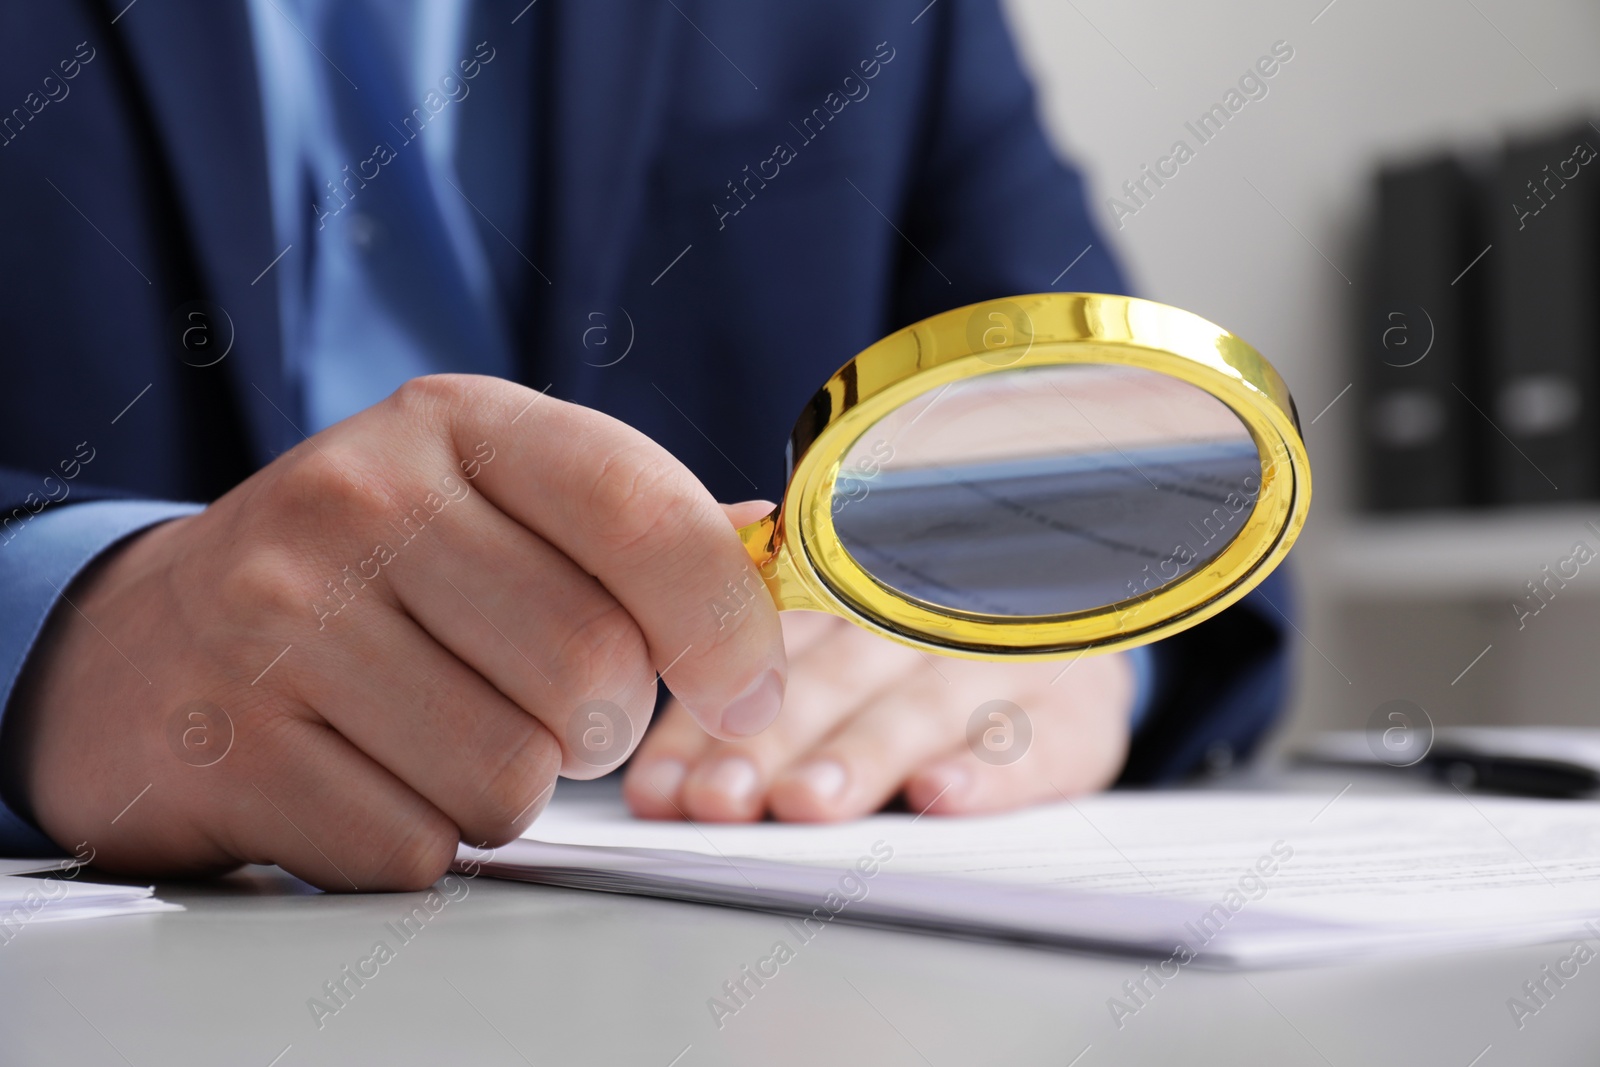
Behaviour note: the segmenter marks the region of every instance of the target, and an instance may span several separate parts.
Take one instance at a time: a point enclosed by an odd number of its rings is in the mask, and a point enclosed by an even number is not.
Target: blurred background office
[[[1587,166],[1580,141],[1600,149],[1600,6],[1580,0],[1295,0],[1128,5],[1114,0],[1007,0],[1007,11],[1039,88],[1047,129],[1088,173],[1091,199],[1142,295],[1190,309],[1240,334],[1273,360],[1293,389],[1315,470],[1315,496],[1309,529],[1290,559],[1301,594],[1294,708],[1274,744],[1289,747],[1315,730],[1363,727],[1378,706],[1399,698],[1422,705],[1436,724],[1600,724],[1600,558],[1588,566],[1578,544],[1600,552],[1600,347],[1595,263],[1600,255],[1600,166]]]

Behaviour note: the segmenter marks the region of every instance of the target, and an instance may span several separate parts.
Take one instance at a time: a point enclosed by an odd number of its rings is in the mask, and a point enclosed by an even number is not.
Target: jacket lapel
[[[226,366],[248,427],[254,459],[263,463],[300,437],[287,420],[299,418],[283,372],[276,276],[265,269],[283,249],[276,248],[271,221],[265,146],[250,27],[245,4],[144,0],[121,14],[114,28],[125,44],[134,73],[141,84],[192,240],[209,299],[222,308],[232,322],[234,341]],[[119,9],[126,0],[111,0]]]

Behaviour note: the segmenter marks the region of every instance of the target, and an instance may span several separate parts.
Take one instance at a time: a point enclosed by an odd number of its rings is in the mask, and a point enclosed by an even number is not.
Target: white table
[[[1506,1001],[1568,950],[1554,945],[1328,968],[1230,974],[1184,969],[1118,1030],[1106,1003],[1144,962],[834,925],[818,935],[718,1029],[706,1002],[789,933],[780,918],[735,910],[475,879],[393,954],[320,1028],[307,1000],[326,996],[322,985],[371,954],[376,940],[400,944],[391,927],[421,901],[421,895],[320,895],[274,868],[251,868],[219,882],[160,885],[159,895],[189,908],[183,913],[28,926],[0,950],[0,1064],[256,1065],[353,1064],[593,1064],[689,1067],[714,1064],[1026,1065],[1183,1064],[1422,1065],[1593,1064],[1600,1060],[1600,959],[1589,965],[1518,1031]]]

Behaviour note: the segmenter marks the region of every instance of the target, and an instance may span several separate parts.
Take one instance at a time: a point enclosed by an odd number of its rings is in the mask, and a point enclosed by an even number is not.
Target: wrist
[[[152,630],[163,613],[153,586],[140,579],[150,573],[160,545],[188,518],[179,517],[138,528],[114,542],[54,588],[58,593],[22,664],[0,723],[0,800],[60,845],[79,838],[83,816],[74,809],[94,802],[96,778],[103,782],[110,768],[90,766],[84,755],[94,750],[85,734],[106,729],[113,714],[137,723],[144,690],[150,684],[126,653],[140,654],[121,632],[129,603],[140,629]]]

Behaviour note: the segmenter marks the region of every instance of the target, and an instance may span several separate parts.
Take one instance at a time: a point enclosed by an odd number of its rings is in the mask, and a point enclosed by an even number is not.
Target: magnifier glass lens
[[[1248,430],[1228,406],[1198,387],[1158,372],[1106,363],[1004,369],[933,389],[884,417],[856,441],[843,459],[831,506],[840,543],[862,568],[893,590],[943,608],[1002,617],[1052,616],[1100,609],[1151,593],[1205,566],[1225,548],[1248,519],[1261,488],[1261,459]]]

